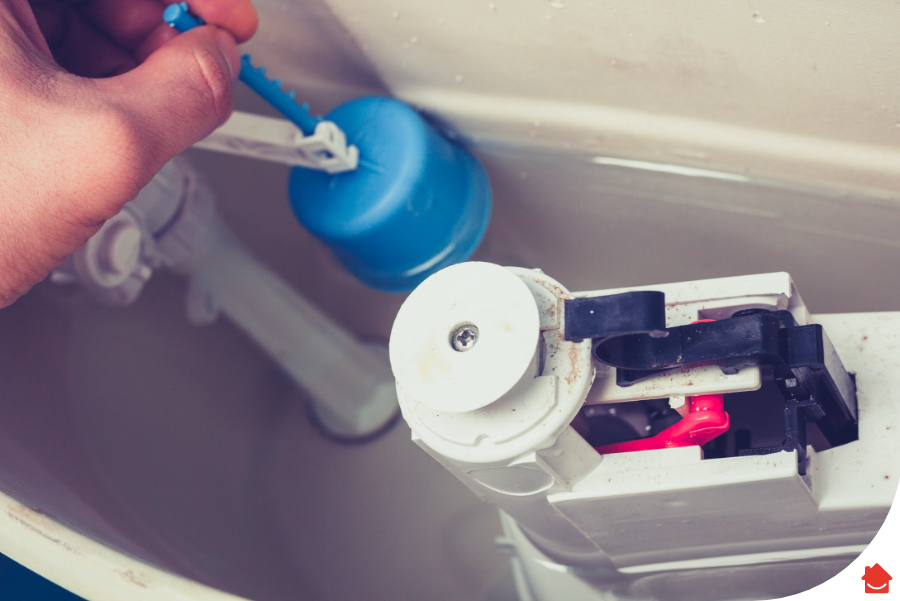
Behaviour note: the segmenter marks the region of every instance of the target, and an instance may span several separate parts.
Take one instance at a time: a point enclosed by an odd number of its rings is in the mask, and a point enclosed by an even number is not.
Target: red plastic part
[[[714,439],[727,431],[730,425],[730,418],[724,410],[724,400],[721,394],[689,396],[687,400],[690,404],[690,412],[682,420],[656,435],[652,437],[597,447],[597,451],[602,454],[629,452],[688,446],[701,446]]]

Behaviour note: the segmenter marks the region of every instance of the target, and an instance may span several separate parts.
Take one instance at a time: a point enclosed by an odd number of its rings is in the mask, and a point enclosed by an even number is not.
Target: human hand
[[[191,8],[210,25],[178,35],[160,17],[169,0],[0,0],[0,171],[0,308],[11,304],[79,247],[139,192],[169,159],[212,132],[232,111],[232,86],[241,67],[236,43],[249,40],[257,26],[257,16],[249,0],[192,0]]]

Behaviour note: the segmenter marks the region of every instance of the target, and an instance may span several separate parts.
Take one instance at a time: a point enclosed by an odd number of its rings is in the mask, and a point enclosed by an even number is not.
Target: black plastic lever
[[[825,436],[833,446],[856,440],[858,435],[855,386],[821,325],[815,324],[799,326],[790,311],[743,310],[726,319],[665,328],[665,300],[662,292],[639,291],[613,295],[565,300],[565,339],[570,340],[593,339],[592,354],[597,361],[615,368],[618,386],[629,386],[643,379],[669,370],[715,364],[725,373],[735,373],[744,367],[768,365],[772,367],[775,381],[785,401],[786,439],[781,447],[747,450],[748,455],[794,449],[805,459],[805,420],[816,421]]]

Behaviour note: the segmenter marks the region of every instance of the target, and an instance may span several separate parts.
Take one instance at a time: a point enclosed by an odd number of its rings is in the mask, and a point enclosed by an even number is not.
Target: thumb
[[[150,177],[174,156],[205,137],[226,120],[233,110],[232,88],[240,70],[240,60],[235,40],[227,31],[210,26],[196,28],[173,39],[154,51],[141,65],[122,75],[96,82],[107,102],[117,106],[121,117],[125,118],[142,161]]]

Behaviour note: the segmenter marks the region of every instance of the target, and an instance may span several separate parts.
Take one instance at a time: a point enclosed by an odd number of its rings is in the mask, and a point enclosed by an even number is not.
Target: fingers
[[[232,90],[240,65],[236,43],[230,33],[211,27],[201,27],[181,35],[152,53],[144,63],[125,74],[96,82],[98,92],[102,94],[105,102],[117,107],[131,136],[126,142],[137,150],[141,166],[151,176],[170,158],[206,136],[229,116],[233,107]]]
[[[166,5],[172,4],[175,0],[89,0],[79,4],[79,9],[101,29],[125,48],[134,49],[145,42],[159,26],[168,28],[162,21],[162,13]],[[249,0],[190,0],[191,10],[209,24],[229,30],[238,42],[247,41],[255,32],[258,22],[256,12]]]
[[[111,39],[126,49],[133,50],[143,43],[154,30],[161,26],[166,27],[162,20],[162,14],[165,7],[159,0],[91,0],[80,5],[79,10],[101,30],[107,33]]]
[[[51,53],[32,10],[27,0],[7,0],[0,8],[0,14],[7,27],[15,23],[19,28],[25,39],[33,48],[44,54],[47,58],[51,58]]]
[[[138,65],[131,53],[113,41],[75,9],[66,8],[56,14],[56,22],[41,19],[41,23],[55,60],[61,67],[74,74],[90,78],[107,77],[126,72]]]
[[[82,0],[78,2],[67,0],[43,0],[31,4],[40,27],[60,65],[76,74],[93,77],[123,72],[125,63],[123,53],[129,54],[138,63],[142,62],[155,51],[178,35],[162,21],[162,13],[166,4],[170,4],[174,0]],[[250,38],[255,31],[258,23],[256,12],[249,0],[192,0],[191,10],[203,18],[206,22],[230,31],[237,41],[242,42]],[[84,68],[99,60],[111,63],[90,68]],[[15,3],[24,3],[24,0],[9,0]]]
[[[0,306],[10,303],[72,252],[145,186],[166,161],[204,137],[227,118],[232,109],[232,86],[241,67],[235,37],[244,41],[254,33],[258,21],[249,0],[194,0],[194,10],[206,21],[225,28],[206,26],[178,35],[160,22],[164,3],[146,0],[45,0],[31,4],[25,0],[0,0],[0,54],[9,59],[0,74],[0,111],[6,118],[0,132],[4,158],[0,163]],[[69,74],[54,64],[44,34],[54,43],[53,55]],[[127,69],[124,74],[104,77]]]
[[[34,3],[31,7],[41,33],[46,42],[51,48],[59,45],[64,39],[69,25],[68,21],[71,14],[71,9],[65,8],[61,9],[56,3],[51,4],[43,3]]]
[[[190,0],[191,11],[202,18],[206,23],[215,25],[230,31],[238,43],[242,43],[250,39],[257,29],[258,23],[258,16],[250,0]],[[167,5],[174,3],[179,0],[163,0]]]
[[[163,7],[177,0],[89,0],[79,5],[79,9],[102,30],[123,47],[132,50],[140,48],[145,56],[176,35],[162,20]],[[247,41],[256,30],[258,23],[257,14],[249,0],[191,0],[191,10],[207,23],[228,30],[239,43]]]

